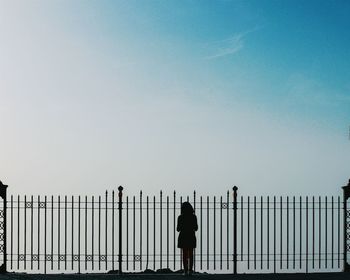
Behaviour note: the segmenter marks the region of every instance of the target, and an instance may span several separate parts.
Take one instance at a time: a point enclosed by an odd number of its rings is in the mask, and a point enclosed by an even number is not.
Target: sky
[[[170,193],[174,190],[185,196],[195,190],[200,194],[223,195],[236,184],[240,195],[341,195],[341,187],[350,179],[350,33],[350,1],[232,1],[226,0],[136,1],[0,0],[0,180],[9,186],[9,194],[58,195],[99,194],[122,185],[127,194],[137,194],[140,189],[146,194]]]

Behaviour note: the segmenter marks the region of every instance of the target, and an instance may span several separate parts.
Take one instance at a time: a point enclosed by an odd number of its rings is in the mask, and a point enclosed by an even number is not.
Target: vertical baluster
[[[64,246],[65,250],[64,256],[65,270],[67,270],[67,196],[65,196],[65,210],[64,208],[65,214],[65,242]]]
[[[253,231],[254,235],[254,270],[256,270],[256,196],[254,196],[254,205],[253,203],[254,211],[254,233]]]
[[[287,269],[289,269],[289,196],[287,196],[287,223],[287,250],[286,256],[287,260]]]
[[[160,269],[162,269],[162,258],[163,254],[162,247],[162,233],[163,229],[162,218],[162,191],[160,191]]]
[[[213,202],[213,259],[214,271],[216,268],[216,198],[214,195]]]
[[[247,239],[247,265],[248,271],[250,268],[250,198],[248,195],[247,209],[247,213],[248,217],[247,222],[247,232],[248,230]]]
[[[223,203],[222,200],[222,196],[220,196],[220,270],[222,270],[222,225],[223,227],[222,220],[222,210],[223,212],[222,207]]]
[[[321,260],[322,262],[321,255],[321,250],[322,252],[321,245],[322,247],[321,239],[322,235],[321,230],[321,198],[319,195],[319,212],[318,210],[319,214],[319,270],[321,267]]]
[[[81,246],[80,240],[81,232],[81,226],[80,228],[81,222],[81,197],[79,194],[78,201],[78,239],[77,237],[78,245],[78,271],[80,274],[81,270],[81,262],[80,258],[81,256],[80,252]]]
[[[328,253],[328,245],[327,247],[328,243],[328,232],[327,215],[328,217],[327,208],[327,195],[325,198],[325,268],[329,267],[328,266],[328,260],[327,262]]]
[[[74,270],[74,196],[72,196],[71,208],[71,217],[72,215],[71,222],[71,269]]]
[[[260,202],[260,225],[261,229],[260,234],[260,269],[263,269],[263,198],[261,195]]]
[[[338,234],[338,250],[337,248],[338,256],[338,268],[340,268],[340,229],[341,231],[340,226],[340,212],[341,206],[340,202],[340,198],[338,195],[338,208],[337,206],[338,212],[338,227],[337,225],[338,231],[337,230]]]
[[[306,273],[308,273],[308,246],[309,248],[308,239],[309,239],[308,232],[308,223],[309,219],[308,215],[309,217],[308,208],[308,196],[306,196]]]
[[[88,218],[87,220],[88,214],[87,197],[86,195],[85,197],[85,270],[87,270],[87,240],[88,224]]]
[[[153,196],[153,270],[155,270],[156,264],[156,203],[155,196]]]
[[[57,222],[58,228],[58,236],[57,240],[58,244],[57,243],[58,247],[58,254],[57,252],[58,258],[58,270],[60,270],[60,250],[61,230],[60,225],[61,227],[60,214],[61,214],[60,207],[61,205],[60,200],[60,196],[58,196],[58,224]]]
[[[112,241],[112,269],[114,272],[115,268],[115,234],[115,192],[113,189],[112,194],[112,237],[111,235]]]
[[[44,211],[44,221],[45,219],[44,226],[44,272],[46,275],[47,271],[47,239],[47,196],[45,196],[45,202],[44,200],[45,206]]]
[[[129,198],[127,195],[126,200],[126,262],[127,270],[129,270]]]
[[[38,207],[37,216],[38,214],[37,219],[38,219],[37,226],[38,234],[37,238],[38,236],[37,243],[37,268],[39,271],[40,267],[40,196],[38,196]]]
[[[182,254],[180,254],[180,269],[182,269],[183,259],[182,258]],[[180,210],[181,212],[182,200],[183,202],[182,196],[180,196]]]
[[[30,209],[31,217],[31,224],[30,231],[31,229],[30,242],[30,251],[31,261],[30,259],[31,266],[31,270],[33,270],[33,207],[34,209],[33,204],[33,194],[31,197],[31,208],[30,206],[31,210]]]
[[[146,255],[147,253],[146,258],[147,258],[146,263],[146,269],[148,269],[149,259],[149,196],[147,196],[146,199],[146,217],[147,221],[145,222],[147,222],[146,233],[147,234],[146,239],[147,240],[146,245]]]
[[[227,269],[229,269],[230,260],[229,259],[229,242],[230,238],[229,229],[230,228],[229,221],[230,221],[229,216],[229,191],[227,191],[227,257],[226,255],[227,261]]]
[[[282,271],[283,257],[283,206],[282,195],[280,198],[280,268]]]
[[[18,241],[17,248],[17,268],[19,271],[20,261],[20,195],[18,195],[17,200],[17,243]]]
[[[100,271],[101,269],[101,196],[98,196],[98,265]]]
[[[139,239],[140,244],[139,242],[140,248],[140,270],[142,270],[142,260],[143,256],[142,251],[142,191],[140,191],[140,202],[139,211],[140,219],[139,217],[140,227],[139,233],[140,235]]]
[[[53,265],[54,253],[53,255],[54,249],[54,198],[55,197],[51,196],[51,270],[53,270]]]
[[[167,256],[166,260],[167,266],[165,267],[169,268],[169,196],[167,196],[166,199],[166,213],[167,229]]]
[[[193,270],[196,271],[196,248],[194,248],[193,251]],[[193,205],[194,211],[196,214],[196,191],[194,191],[193,196]]]
[[[295,255],[296,249],[296,226],[295,228],[296,224],[296,220],[295,222],[296,214],[295,202],[295,198],[293,195],[293,269],[295,269],[296,257],[296,253]]]
[[[12,271],[13,267],[13,195],[11,195],[11,200],[10,204],[11,212],[11,217],[10,234],[11,241],[10,248],[10,266]]]
[[[200,269],[202,270],[203,253],[203,249],[202,245],[203,241],[203,237],[202,232],[203,234],[202,227],[202,209],[203,209],[202,205],[203,201],[202,200],[202,196],[200,196]]]
[[[105,195],[105,270],[109,269],[108,268],[108,193],[106,190]]]
[[[135,218],[136,220],[135,215],[135,196],[133,196],[133,270],[135,270]]]
[[[331,256],[332,254],[331,264],[332,270],[334,267],[334,199],[332,195],[331,200],[331,231]]]
[[[94,269],[94,259],[95,261],[94,254],[94,227],[95,229],[94,218],[95,214],[94,209],[94,196],[92,196],[91,209],[91,229],[92,233],[91,252],[91,266],[93,271]]]
[[[209,237],[210,239],[209,234],[209,211],[210,207],[209,202],[209,196],[207,196],[207,269],[209,269],[209,258],[210,254],[209,249]]]
[[[299,238],[300,241],[299,246],[299,264],[300,270],[302,267],[302,198],[300,195],[299,210],[299,220],[300,218],[299,223],[300,221],[299,228],[300,226],[299,231],[299,235],[300,233]]]
[[[273,226],[274,237],[273,246],[273,259],[274,269],[274,273],[276,273],[276,198],[274,195],[273,208],[273,213],[274,217]]]
[[[270,264],[269,266],[270,252],[270,221],[270,200],[268,195],[267,198],[267,268],[269,271]]]
[[[313,195],[312,200],[312,267],[314,270],[315,266],[314,267],[315,260],[315,200]]]
[[[244,238],[243,234],[244,230],[244,226],[243,211],[244,207],[243,209],[244,202],[243,204],[243,196],[241,196],[241,217],[240,221],[241,225],[240,224],[241,230],[241,261],[243,261],[244,252],[243,251]]]
[[[176,200],[176,193],[174,190],[173,197],[173,238],[173,262],[174,270],[176,270],[176,242],[176,214],[175,210]]]

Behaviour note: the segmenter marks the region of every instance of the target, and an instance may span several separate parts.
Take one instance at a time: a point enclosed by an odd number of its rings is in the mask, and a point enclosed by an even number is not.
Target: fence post
[[[118,194],[119,200],[118,204],[119,218],[119,253],[118,257],[119,267],[118,273],[121,274],[122,274],[122,194],[123,188],[124,187],[120,186],[118,188],[119,193]]]
[[[233,231],[234,231],[233,250],[234,250],[233,255],[233,270],[234,274],[237,274],[237,192],[238,188],[239,187],[235,186],[233,188],[233,208],[234,214],[233,212],[234,218],[234,226]]]
[[[350,196],[350,178],[348,184],[348,185],[342,187],[343,191],[343,235],[344,240],[343,245],[343,262],[344,260],[343,268],[343,272],[350,272],[350,266],[347,261],[347,254],[349,250],[350,252],[350,243],[347,242],[350,241],[350,209],[348,212],[347,207],[347,201]]]
[[[0,212],[0,219],[2,219],[2,221],[0,221],[0,241],[2,241],[2,244],[0,244],[0,254],[2,251],[3,255],[3,263],[0,267],[0,273],[6,273],[7,271],[7,247],[6,249],[7,242],[6,238],[7,234],[7,229],[6,227],[7,223],[6,218],[7,220],[6,210],[7,212],[7,185],[4,185],[0,180],[0,196],[3,200],[3,208]]]

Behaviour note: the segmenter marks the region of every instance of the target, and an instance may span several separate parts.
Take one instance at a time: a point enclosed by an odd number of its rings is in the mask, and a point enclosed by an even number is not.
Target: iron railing
[[[123,190],[120,186],[117,192],[107,192],[102,196],[14,196],[6,197],[6,186],[0,183],[0,195],[4,202],[0,216],[0,249],[2,253],[2,262],[1,271],[27,271],[48,273],[63,272],[73,272],[142,271],[146,270],[177,271],[182,269],[181,253],[177,246],[176,224],[182,202],[186,200],[192,203],[198,219],[197,245],[194,256],[195,271],[234,273],[254,272],[259,273],[270,272],[274,273],[332,271],[348,270],[347,253],[350,249],[350,215],[347,209],[350,184],[344,188],[344,197],[315,197],[237,196],[237,187],[223,196],[198,196],[195,191],[192,196],[181,197],[175,192],[170,196],[160,192],[158,197],[145,195],[141,192],[136,196],[123,196]]]

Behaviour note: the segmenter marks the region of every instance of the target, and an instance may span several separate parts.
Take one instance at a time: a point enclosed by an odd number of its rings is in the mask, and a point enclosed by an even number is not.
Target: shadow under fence
[[[181,204],[185,201],[191,202],[198,220],[197,245],[194,251],[194,269],[198,272],[233,273],[268,273],[349,271],[347,256],[350,249],[350,212],[348,208],[348,199],[350,195],[350,180],[348,185],[343,187],[343,196],[332,197],[322,196],[279,196],[239,196],[237,187],[221,196],[198,196],[194,191],[192,196],[183,197],[174,192],[169,196],[161,192],[157,195],[145,195],[141,192],[136,196],[125,195],[122,188],[96,196],[52,196],[12,195],[7,198],[7,186],[0,183],[0,196],[2,200],[0,208],[0,272],[67,273],[108,272],[120,273],[124,272],[159,271],[164,272],[179,271],[183,270],[181,252],[177,245],[178,233],[176,229],[177,218],[180,214]]]

